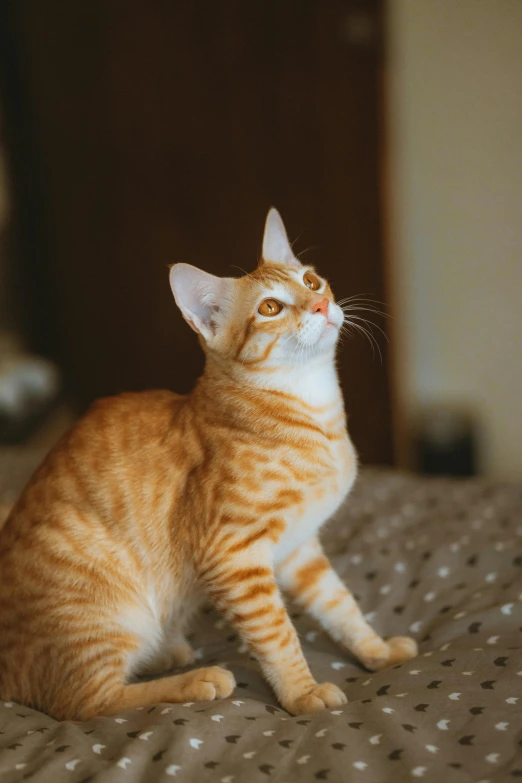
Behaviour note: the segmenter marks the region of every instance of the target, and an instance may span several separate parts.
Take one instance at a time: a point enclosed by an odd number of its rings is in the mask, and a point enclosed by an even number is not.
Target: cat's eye
[[[266,316],[273,316],[279,314],[283,308],[283,305],[275,299],[266,299],[259,305],[258,311],[261,315]]]
[[[321,283],[317,276],[310,272],[306,272],[303,277],[303,281],[306,286],[311,290],[316,291],[321,287]]]

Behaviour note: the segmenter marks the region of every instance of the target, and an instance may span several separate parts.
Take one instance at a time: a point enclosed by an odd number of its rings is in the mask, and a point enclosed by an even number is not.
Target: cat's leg
[[[144,655],[143,645],[148,639],[122,628],[119,636],[100,628],[97,638],[83,648],[71,644],[67,638],[54,646],[52,666],[44,659],[39,663],[40,671],[36,672],[36,686],[31,694],[19,700],[33,703],[58,719],[86,720],[99,715],[112,715],[134,707],[146,707],[162,702],[170,703],[204,701],[230,696],[236,686],[232,672],[217,666],[210,666],[145,682],[132,682],[136,674],[136,660]],[[178,641],[180,649],[184,652],[189,645],[179,631],[177,637],[173,628],[174,635],[164,641]],[[142,621],[141,631],[154,632],[154,621],[147,630]],[[135,610],[134,617],[139,616],[139,611]],[[45,691],[39,684],[45,682]]]
[[[163,630],[163,641],[152,659],[144,662],[140,668],[139,675],[145,675],[156,674],[168,672],[175,668],[187,666],[195,662],[195,655],[192,647],[185,636],[185,632],[188,628],[191,620],[201,605],[202,595],[194,591],[191,595],[185,598],[180,605],[174,605]]]
[[[277,575],[280,586],[286,591],[317,620],[332,637],[336,641],[349,650],[368,670],[377,670],[409,660],[417,655],[417,643],[409,637],[394,637],[385,641],[374,631],[364,618],[353,596],[333,569],[323,552],[318,539],[314,537],[306,542],[280,564],[277,569]]]
[[[52,666],[47,662],[42,662],[41,669],[48,677],[44,685],[39,681],[32,685],[29,693],[23,691],[20,686],[9,695],[15,700],[32,704],[60,720],[86,720],[101,715],[113,715],[130,708],[150,706],[162,702],[170,703],[204,701],[231,696],[236,683],[231,672],[216,666],[206,667],[145,682],[127,683],[128,657],[121,647],[130,639],[121,636],[119,648],[110,648],[110,639],[106,645],[101,635],[98,653],[86,655],[80,650],[71,650],[70,644],[65,650],[54,650]]]
[[[171,654],[175,666],[182,667],[194,663],[195,659],[194,651],[191,645],[184,635],[180,631],[172,636],[170,640]]]
[[[172,703],[203,701],[225,698],[231,695],[235,687],[235,681],[232,673],[217,666],[198,669],[188,672],[150,681],[125,685],[119,688],[110,702],[99,714],[96,710],[93,714],[113,715],[125,710],[140,706],[148,706],[163,702]]]
[[[144,662],[139,671],[139,675],[152,675],[167,672],[179,667],[183,667],[191,664],[195,661],[194,650],[182,632],[178,630],[172,630],[167,633],[165,640],[151,661]]]
[[[330,683],[318,684],[313,677],[303,655],[297,634],[288,615],[275,580],[268,548],[261,545],[254,545],[241,552],[241,556],[234,559],[229,556],[220,560],[214,558],[202,568],[202,579],[212,601],[239,633],[250,651],[258,660],[267,679],[273,687],[278,699],[284,708],[294,715],[313,712],[347,703],[347,699],[338,687]]]

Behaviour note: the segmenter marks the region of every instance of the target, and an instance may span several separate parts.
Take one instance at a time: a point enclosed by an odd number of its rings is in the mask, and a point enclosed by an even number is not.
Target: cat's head
[[[343,320],[343,310],[335,303],[329,283],[311,267],[300,263],[293,253],[281,217],[273,207],[268,214],[265,227],[261,262],[255,271],[240,278],[219,278],[187,264],[175,264],[170,271],[170,283],[176,301],[185,319],[199,335],[205,352],[239,364],[246,370],[301,365],[319,355],[333,354]]]

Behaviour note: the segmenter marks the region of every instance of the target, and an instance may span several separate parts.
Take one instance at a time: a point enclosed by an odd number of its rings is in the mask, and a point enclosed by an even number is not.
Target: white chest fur
[[[317,533],[321,526],[335,513],[350,491],[355,480],[357,469],[357,463],[355,451],[348,435],[332,448],[334,464],[339,466],[338,470],[330,474],[322,480],[305,488],[303,501],[288,513],[286,517],[286,529],[274,549],[274,555],[275,563],[280,562],[309,538]]]
[[[333,354],[316,357],[314,361],[270,377],[270,388],[301,399],[313,422],[335,437],[330,441],[325,437],[328,448],[327,468],[318,464],[315,471],[312,448],[308,468],[315,472],[313,481],[294,486],[304,498],[301,502],[285,513],[286,529],[276,545],[274,552],[275,561],[279,562],[317,531],[337,510],[349,492],[355,480],[357,465],[356,453],[347,433],[343,431],[343,420],[344,402],[339,386]]]

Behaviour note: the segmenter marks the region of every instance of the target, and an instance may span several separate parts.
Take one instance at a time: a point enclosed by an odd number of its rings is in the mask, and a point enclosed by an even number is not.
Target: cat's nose
[[[321,300],[316,302],[312,305],[311,312],[314,313],[320,313],[327,317],[328,313],[329,301],[326,297]]]

